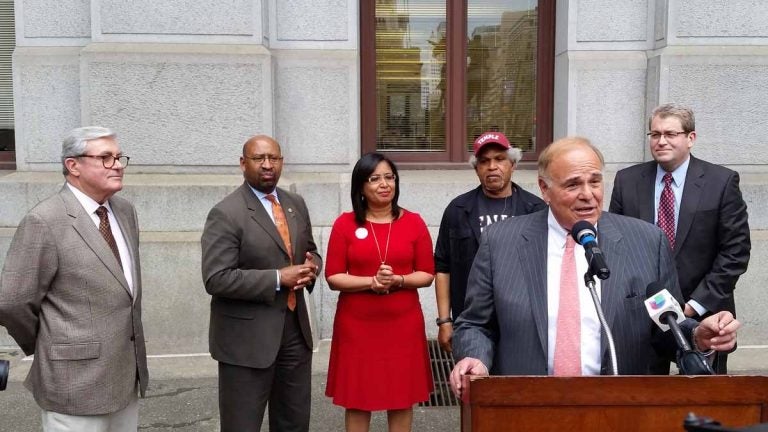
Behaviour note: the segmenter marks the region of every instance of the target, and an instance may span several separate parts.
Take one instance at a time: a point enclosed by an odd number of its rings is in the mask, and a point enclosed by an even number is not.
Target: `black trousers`
[[[311,368],[312,352],[306,344],[300,330],[296,312],[286,311],[286,316],[281,345],[276,360],[270,367],[262,369],[246,367],[219,362],[219,404],[221,432],[260,432],[266,407],[269,406],[269,432],[308,432],[309,426],[311,399]],[[246,338],[242,343],[248,343]]]

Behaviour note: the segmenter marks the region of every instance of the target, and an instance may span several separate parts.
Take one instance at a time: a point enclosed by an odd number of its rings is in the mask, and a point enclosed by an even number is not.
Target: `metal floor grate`
[[[459,406],[459,401],[451,390],[449,380],[450,373],[455,365],[452,355],[443,351],[436,340],[427,340],[432,374],[434,385],[434,389],[430,396],[429,401],[420,403],[419,406],[426,407],[455,406]]]

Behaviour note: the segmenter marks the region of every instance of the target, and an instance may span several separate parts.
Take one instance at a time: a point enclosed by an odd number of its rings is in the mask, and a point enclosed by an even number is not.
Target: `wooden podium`
[[[768,377],[762,376],[607,376],[573,377],[519,376],[498,376],[471,379],[465,376],[465,391],[462,397],[461,423],[463,432],[534,431],[623,431],[653,432],[662,431],[683,431],[683,421],[689,412],[711,418],[730,428],[741,428],[768,421]]]

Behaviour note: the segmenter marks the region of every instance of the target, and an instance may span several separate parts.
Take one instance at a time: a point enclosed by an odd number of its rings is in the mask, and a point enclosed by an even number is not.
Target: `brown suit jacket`
[[[141,320],[141,280],[139,256],[139,231],[135,209],[127,200],[113,196],[109,201],[131,254],[134,270],[134,295],[130,291],[126,279],[115,257],[90,217],[66,184],[59,193],[41,202],[24,217],[16,231],[6,259],[0,283],[0,322],[27,355],[34,354],[34,360],[25,384],[32,392],[37,403],[45,410],[74,415],[97,415],[115,412],[127,406],[134,394],[138,379],[140,392],[144,395],[148,379],[144,336]]]
[[[202,275],[206,290],[212,296],[211,303],[209,346],[212,357],[218,361],[234,365],[255,368],[266,368],[274,363],[281,343],[288,289],[277,290],[277,269],[290,265],[288,254],[273,221],[248,185],[244,184],[226,197],[209,212],[202,236]],[[311,223],[306,205],[299,195],[277,188],[278,198],[285,212],[296,263],[304,262],[306,252],[312,253],[316,264],[322,268],[322,262],[313,239]],[[302,333],[308,348],[313,346],[307,307],[302,293],[297,291],[297,312]]]

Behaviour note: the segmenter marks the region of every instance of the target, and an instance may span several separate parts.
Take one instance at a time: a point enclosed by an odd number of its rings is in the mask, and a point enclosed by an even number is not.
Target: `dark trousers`
[[[281,345],[275,362],[269,367],[264,369],[245,367],[219,362],[219,404],[221,432],[260,432],[266,406],[269,405],[269,432],[307,432],[309,428],[311,397],[311,366],[312,352],[307,346],[301,333],[296,313],[287,311]],[[246,338],[242,343],[248,343]]]

